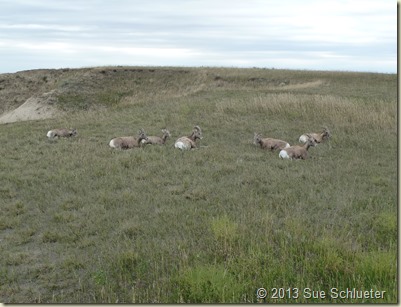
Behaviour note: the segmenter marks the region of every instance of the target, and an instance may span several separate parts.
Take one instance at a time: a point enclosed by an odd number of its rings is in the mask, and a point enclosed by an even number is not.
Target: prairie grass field
[[[397,254],[398,237],[397,160],[397,76],[393,74],[283,70],[271,69],[136,67],[99,67],[77,69],[29,71],[0,76],[0,112],[10,111],[34,94],[54,89],[60,117],[50,119],[0,124],[0,303],[269,303],[396,303],[398,299]],[[326,125],[333,136],[327,141],[309,149],[309,159],[293,161],[279,159],[278,152],[268,152],[253,144],[254,131],[296,145],[300,135],[306,132],[320,132]],[[108,142],[116,136],[136,135],[141,127],[150,135],[161,135],[161,129],[168,128],[172,135],[163,146],[151,146],[129,150],[116,150],[109,147]],[[184,152],[174,148],[174,142],[179,136],[189,135],[196,124],[202,128],[203,136],[198,149]],[[339,290],[386,291],[381,298],[331,297],[333,287]],[[50,140],[45,136],[48,130],[61,127],[78,129],[77,137]],[[265,288],[271,297],[275,288],[290,289],[280,298],[257,298],[258,288]],[[308,297],[307,290],[325,291],[325,298]]]

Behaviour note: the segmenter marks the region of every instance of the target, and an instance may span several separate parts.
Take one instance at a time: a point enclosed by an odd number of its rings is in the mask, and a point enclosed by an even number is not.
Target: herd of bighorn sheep
[[[307,159],[308,155],[308,150],[311,146],[315,146],[329,139],[332,136],[326,126],[321,133],[305,133],[299,137],[299,142],[304,144],[290,146],[289,142],[273,138],[262,138],[261,134],[255,132],[253,143],[263,149],[273,151],[279,151],[279,157],[285,159]],[[139,131],[137,136],[126,136],[113,138],[109,143],[110,147],[118,149],[129,149],[142,147],[147,144],[156,145],[165,145],[167,138],[172,137],[168,129],[162,129],[162,136],[147,136],[142,127]],[[183,136],[177,139],[174,144],[174,147],[183,150],[189,150],[199,148],[196,141],[203,138],[201,128],[195,125],[190,136]],[[50,139],[61,137],[71,137],[77,135],[77,129],[63,129],[54,129],[47,132],[47,137]]]
[[[261,149],[266,149],[272,151],[279,151],[279,157],[285,159],[308,159],[308,150],[311,146],[315,146],[320,143],[329,139],[331,135],[327,127],[324,127],[324,130],[320,133],[305,133],[299,137],[299,142],[304,144],[302,145],[295,145],[291,146],[288,142],[282,140],[271,138],[262,138],[260,134],[254,132],[254,145],[260,145]]]

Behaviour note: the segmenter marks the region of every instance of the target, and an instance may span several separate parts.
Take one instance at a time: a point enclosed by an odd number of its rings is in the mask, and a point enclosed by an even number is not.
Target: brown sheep
[[[109,146],[113,148],[125,149],[129,149],[139,147],[141,146],[141,141],[143,140],[147,141],[148,139],[144,130],[140,129],[137,137],[130,136],[113,138],[109,143]]]
[[[156,136],[148,136],[148,140],[147,141],[144,139],[141,141],[143,145],[144,144],[149,144],[164,145],[168,137],[172,137],[171,136],[170,132],[166,129],[162,129],[163,134],[162,137]]]
[[[299,142],[304,143],[306,143],[308,139],[308,135],[309,135],[314,138],[316,143],[318,144],[330,138],[331,136],[331,135],[327,127],[324,127],[324,130],[320,133],[310,133],[301,135],[299,139]]]
[[[67,137],[76,136],[77,134],[77,130],[75,129],[70,129],[62,128],[60,129],[54,129],[47,132],[47,137],[51,139],[53,138],[60,137]]]
[[[189,150],[197,147],[196,142],[197,139],[201,139],[203,138],[201,129],[199,126],[195,126],[193,130],[191,135],[187,137],[181,137],[175,141],[175,148],[178,148],[182,150]]]
[[[307,142],[303,145],[301,146],[297,145],[286,148],[280,151],[279,156],[280,158],[287,159],[307,159],[308,155],[308,150],[311,146],[315,146],[316,144],[315,139],[307,133],[308,138]]]
[[[280,150],[290,147],[290,144],[285,141],[279,140],[280,139],[268,138],[263,138],[262,139],[261,134],[257,134],[255,131],[254,136],[254,144],[256,145],[260,145],[261,149],[266,149],[271,151]]]

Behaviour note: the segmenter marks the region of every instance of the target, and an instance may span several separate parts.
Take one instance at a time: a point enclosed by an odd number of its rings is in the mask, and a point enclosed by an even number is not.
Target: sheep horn
[[[197,131],[201,132],[201,128],[198,126],[194,126],[194,129],[199,130]]]

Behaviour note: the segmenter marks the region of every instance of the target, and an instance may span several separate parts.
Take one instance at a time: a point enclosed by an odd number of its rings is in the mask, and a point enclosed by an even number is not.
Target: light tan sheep
[[[75,129],[70,129],[62,128],[60,129],[54,129],[47,132],[47,136],[50,140],[51,139],[58,137],[67,137],[76,136],[77,134],[77,130]]]
[[[130,136],[113,138],[109,143],[109,146],[113,148],[124,149],[129,149],[139,147],[141,146],[141,141],[143,140],[147,141],[148,139],[144,130],[140,129],[137,137]]]
[[[330,132],[327,127],[324,127],[324,130],[320,133],[309,133],[301,135],[299,139],[299,142],[304,143],[306,143],[308,139],[308,135],[309,135],[314,138],[316,143],[318,144],[330,138],[331,136]]]
[[[315,146],[316,144],[315,139],[307,133],[308,138],[307,142],[303,145],[301,146],[297,145],[286,148],[280,151],[279,156],[280,158],[287,159],[307,159],[308,157],[308,150],[311,146]]]
[[[255,132],[254,135],[254,144],[258,146],[259,144],[262,149],[266,149],[271,151],[280,150],[290,147],[290,144],[287,142],[282,140],[271,138],[262,138],[261,134],[259,134]]]
[[[196,142],[197,139],[201,139],[203,138],[201,129],[199,126],[195,126],[190,136],[185,137],[181,137],[175,141],[175,148],[178,148],[182,150],[189,150],[197,147]]]
[[[141,142],[143,143],[141,144],[147,144],[160,145],[164,145],[167,139],[167,138],[171,137],[171,136],[170,132],[166,129],[162,129],[163,134],[161,137],[157,136],[148,136],[148,140],[143,139]]]

